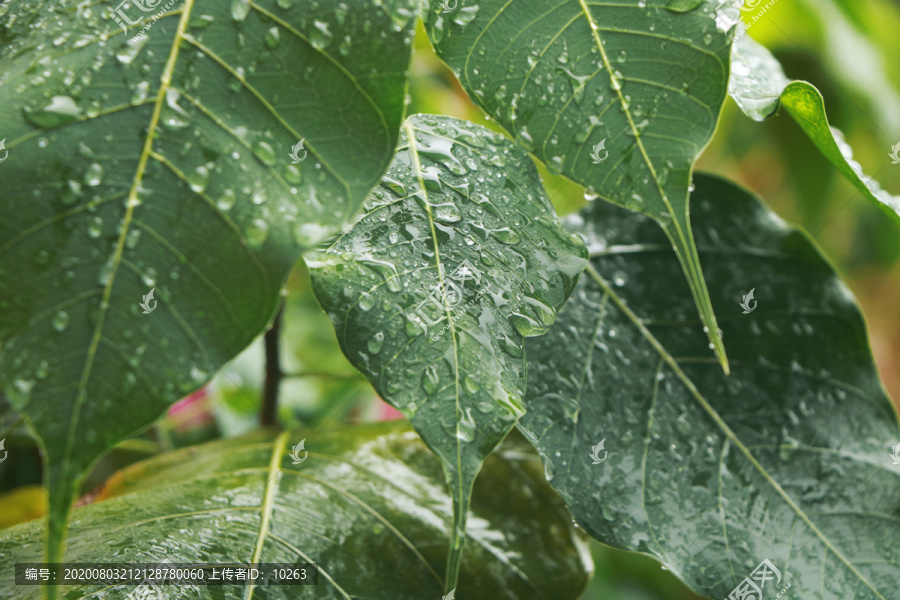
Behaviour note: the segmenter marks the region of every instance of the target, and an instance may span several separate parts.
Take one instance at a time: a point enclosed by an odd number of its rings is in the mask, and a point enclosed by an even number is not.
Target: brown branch
[[[278,310],[271,326],[264,335],[265,357],[265,380],[262,395],[262,407],[260,415],[260,423],[264,426],[272,426],[277,424],[277,411],[279,387],[284,374],[281,368],[280,355],[280,337],[282,320],[283,304]]]

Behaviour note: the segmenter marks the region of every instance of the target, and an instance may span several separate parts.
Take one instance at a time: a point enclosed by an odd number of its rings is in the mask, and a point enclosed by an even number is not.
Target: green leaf
[[[592,262],[550,333],[526,344],[529,360],[528,411],[518,425],[541,451],[550,481],[563,496],[577,521],[593,536],[610,545],[651,554],[694,589],[713,598],[724,598],[766,558],[783,574],[781,585],[769,584],[762,597],[773,598],[789,582],[791,597],[830,600],[896,598],[897,571],[896,540],[900,534],[900,466],[892,463],[890,448],[900,441],[897,415],[882,387],[869,349],[864,321],[849,291],[806,236],[789,228],[762,203],[727,181],[698,176],[693,215],[698,245],[726,339],[740,341],[731,345],[732,376],[726,377],[705,352],[705,338],[697,332],[681,281],[673,276],[678,261],[651,221],[602,204],[587,208],[576,227],[587,237]],[[590,454],[603,441],[597,458],[606,460],[596,465]]]
[[[504,137],[479,126],[448,117],[417,115],[407,120],[397,154],[380,187],[370,197],[356,226],[320,252],[307,257],[317,297],[333,321],[341,347],[350,361],[364,373],[384,400],[403,412],[445,466],[454,501],[454,534],[447,583],[453,587],[471,487],[485,457],[509,432],[521,414],[526,378],[522,338],[546,332],[586,264],[587,252],[580,240],[563,231],[544,192],[532,160]]]
[[[440,464],[409,428],[396,422],[324,432],[260,433],[190,448],[139,463],[117,474],[105,487],[104,500],[75,511],[68,561],[77,562],[197,563],[252,562],[316,562],[320,568],[317,587],[256,587],[257,596],[277,600],[292,598],[394,600],[439,600],[443,584],[437,571],[445,558],[446,515],[452,503],[444,488]],[[590,555],[557,494],[545,482],[540,462],[523,439],[508,440],[485,464],[486,476],[475,486],[471,519],[479,524],[471,530],[457,598],[503,600],[576,600],[584,590],[591,571]],[[13,567],[16,562],[40,562],[41,524],[34,522],[9,529],[0,541],[0,553],[7,558],[0,569],[0,596],[20,600],[39,600],[43,587],[14,585]],[[251,590],[238,586],[165,587],[168,599],[250,598]],[[68,596],[82,597],[93,592],[110,600],[123,600],[135,585],[66,587]],[[307,437],[305,458],[299,465],[291,458],[291,448]]]
[[[461,0],[459,9],[447,15],[435,8],[427,14],[426,26],[438,53],[454,71],[473,100],[549,168],[587,187],[591,194],[651,216],[662,227],[676,251],[716,353],[727,373],[727,360],[696,252],[689,220],[689,191],[694,163],[712,137],[728,89],[730,41],[715,25],[712,2],[673,3],[668,0],[635,0],[610,4],[565,0],[552,5],[537,3],[514,5],[502,0]]]
[[[796,121],[814,144],[822,153],[863,195],[900,226],[900,197],[893,196],[881,188],[876,180],[864,174],[861,165],[854,160],[852,150],[839,130],[829,126],[821,93],[810,83],[803,81],[791,81],[786,77],[780,64],[768,50],[747,36],[743,37],[734,44],[732,59],[732,77],[729,92],[744,113],[759,122],[773,115],[783,106]]]
[[[8,157],[2,165],[4,214],[0,225],[0,384],[40,438],[48,462],[47,483],[51,496],[49,559],[61,557],[67,511],[89,466],[113,444],[150,424],[166,406],[200,385],[263,330],[275,311],[284,279],[302,252],[349,221],[388,165],[399,134],[414,25],[414,0],[355,3],[352,14],[338,1],[318,2],[317,9],[279,0],[244,1],[178,0],[168,10],[144,12],[133,1],[123,11],[133,24],[126,34],[105,14],[104,7],[74,2],[18,2],[3,7],[0,95]]]

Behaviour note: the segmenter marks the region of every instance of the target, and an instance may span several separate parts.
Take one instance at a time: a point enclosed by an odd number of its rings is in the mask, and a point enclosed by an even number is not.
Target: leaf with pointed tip
[[[317,9],[277,0],[180,0],[161,13],[144,13],[134,1],[123,6],[125,18],[136,23],[125,34],[105,13],[118,3],[28,1],[4,5],[0,37],[0,106],[9,155],[2,165],[4,210],[0,228],[0,384],[26,418],[45,450],[51,505],[49,559],[60,558],[67,512],[83,476],[97,457],[121,439],[151,424],[170,403],[200,385],[263,330],[277,306],[283,281],[302,252],[350,219],[387,168],[399,135],[416,4],[414,0],[359,1],[351,14],[337,1],[318,2]],[[307,145],[302,164],[292,164],[289,150],[303,137]],[[155,290],[145,315],[140,299]],[[353,43],[333,38],[339,28]]]
[[[258,433],[181,450],[138,463],[116,474],[107,484],[99,501],[74,511],[75,527],[70,538],[69,562],[206,563],[262,562],[275,563],[317,562],[319,569],[317,587],[276,586],[257,587],[254,597],[275,600],[314,598],[318,600],[439,600],[442,586],[439,570],[447,552],[442,541],[449,534],[443,517],[451,510],[439,463],[405,423],[397,422],[318,432]],[[577,600],[588,582],[591,565],[582,535],[577,534],[563,503],[544,479],[539,459],[518,435],[507,441],[485,462],[485,476],[475,486],[472,505],[473,526],[467,544],[471,548],[462,568],[461,598]],[[41,523],[31,522],[6,530],[0,542],[0,597],[21,600],[41,600],[43,587],[13,585],[16,562],[40,562]],[[165,597],[170,600],[250,598],[254,589],[240,586],[166,586]],[[110,600],[124,600],[136,585],[113,586],[67,585],[67,597],[100,597]],[[293,440],[310,436],[310,459],[294,466],[287,453]]]
[[[881,386],[868,345],[864,320],[846,287],[806,236],[787,227],[762,203],[726,180],[698,175],[692,217],[713,300],[731,346],[732,374],[726,377],[705,352],[706,339],[698,332],[680,281],[673,277],[678,261],[652,222],[604,204],[587,208],[574,226],[586,237],[593,260],[551,332],[526,344],[530,373],[525,415],[518,425],[541,452],[550,481],[563,496],[577,521],[594,537],[611,545],[654,555],[698,593],[722,599],[766,558],[782,573],[781,585],[768,584],[763,597],[773,597],[789,582],[791,597],[825,600],[885,600],[896,598],[897,558],[893,548],[900,533],[900,466],[891,464],[890,448],[900,437],[896,412]],[[602,465],[591,464],[590,448],[603,437],[610,456]],[[745,315],[738,303],[751,287],[757,289],[753,312]]]
[[[853,160],[853,153],[840,130],[829,126],[822,95],[812,84],[804,81],[792,81],[787,78],[779,62],[765,47],[745,35],[734,44],[732,58],[732,76],[729,93],[746,115],[759,122],[774,115],[781,106],[793,117],[814,144],[863,195],[900,226],[900,196],[894,196],[883,190],[875,179],[865,175],[859,163]]]
[[[555,3],[502,0],[461,0],[459,9],[447,15],[433,8],[426,15],[426,27],[439,55],[454,70],[470,97],[549,168],[583,185],[603,199],[647,214],[660,224],[676,250],[717,356],[727,372],[727,360],[698,260],[689,221],[689,191],[694,163],[712,137],[727,93],[730,44],[726,35],[717,30],[712,11],[716,2],[674,2],[670,0],[631,0],[615,3],[597,3],[586,0],[564,0]]]
[[[484,459],[512,428],[521,413],[526,380],[522,338],[544,333],[569,295],[586,262],[586,250],[580,240],[562,230],[530,158],[502,136],[474,124],[447,117],[416,115],[406,121],[398,152],[381,185],[370,197],[356,226],[321,251],[307,256],[317,297],[333,321],[340,345],[350,361],[369,379],[382,398],[402,412],[444,464],[454,500],[455,534],[464,530],[470,489]],[[447,579],[451,590],[456,579],[450,564]]]

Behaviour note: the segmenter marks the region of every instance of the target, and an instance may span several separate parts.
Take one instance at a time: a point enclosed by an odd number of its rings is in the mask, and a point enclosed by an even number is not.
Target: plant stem
[[[284,375],[281,368],[280,357],[280,336],[282,320],[283,304],[278,310],[271,326],[264,335],[265,357],[265,380],[262,395],[262,407],[260,417],[260,423],[264,426],[271,426],[276,424],[277,414],[278,394],[281,381]]]
[[[458,586],[458,581],[462,555],[462,547],[465,540],[466,520],[467,514],[463,513],[460,506],[454,503],[453,527],[451,533],[451,538],[445,578],[445,586],[444,593],[448,594]]]

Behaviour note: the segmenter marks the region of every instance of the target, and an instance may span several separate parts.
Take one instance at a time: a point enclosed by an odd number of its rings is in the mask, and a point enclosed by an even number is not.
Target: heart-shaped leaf
[[[551,332],[526,344],[530,373],[525,415],[519,425],[543,455],[548,476],[580,524],[595,538],[614,546],[653,554],[697,592],[721,599],[749,578],[759,586],[757,566],[767,560],[779,571],[755,597],[772,598],[790,584],[790,597],[830,600],[896,598],[897,575],[896,540],[900,532],[900,459],[892,462],[890,448],[900,441],[897,415],[881,387],[867,342],[865,325],[852,296],[806,236],[786,226],[761,203],[726,180],[698,176],[693,209],[694,226],[712,295],[727,339],[741,340],[731,347],[732,376],[726,377],[704,351],[706,340],[696,330],[681,282],[673,277],[678,261],[652,222],[607,205],[589,206],[575,226],[586,236],[593,260]]]
[[[100,502],[74,511],[68,562],[197,563],[276,563],[317,562],[317,587],[257,586],[255,597],[279,600],[291,598],[393,600],[441,600],[442,582],[438,572],[446,556],[444,518],[452,503],[444,488],[440,464],[405,424],[391,423],[329,431],[305,439],[308,433],[258,433],[190,448],[133,465],[116,475],[106,486]],[[520,600],[577,600],[583,591],[590,574],[590,557],[561,500],[545,481],[539,460],[522,438],[506,441],[485,463],[486,475],[475,487],[467,552],[457,599]],[[14,585],[15,562],[39,562],[41,529],[37,521],[9,529],[0,542],[0,554],[8,558],[0,569],[0,596],[20,600],[40,600],[43,587]],[[245,586],[168,586],[161,589],[169,600],[250,598],[253,592]],[[108,587],[84,585],[67,587],[68,594],[122,600],[136,588],[134,583]],[[307,442],[299,464],[291,458],[291,449],[303,439]]]
[[[275,310],[284,278],[302,252],[349,220],[388,166],[399,132],[414,23],[415,0],[357,1],[352,12],[337,0],[318,2],[315,8],[281,0],[186,0],[87,4],[73,0],[18,2],[3,6],[0,58],[0,108],[8,155],[2,165],[4,213],[0,225],[0,384],[40,438],[48,462],[47,483],[51,496],[49,559],[60,558],[67,511],[90,464],[114,443],[150,424],[167,405],[199,386],[262,331]]]
[[[781,106],[794,118],[813,143],[863,195],[900,226],[900,196],[894,196],[883,190],[875,179],[865,175],[859,163],[853,159],[853,151],[845,141],[841,131],[829,126],[821,93],[810,83],[803,81],[792,81],[787,78],[780,64],[768,50],[747,36],[743,36],[733,47],[732,64],[732,76],[729,92],[744,113],[757,121],[761,121],[775,114]],[[900,142],[892,151],[900,164]],[[894,157],[888,154],[884,160],[889,164]]]
[[[730,41],[716,27],[709,2],[672,3],[668,0],[631,0],[615,3],[594,3],[583,0],[514,3],[502,0],[460,0],[458,9],[447,13],[436,8],[428,13],[426,25],[439,55],[453,68],[470,97],[549,168],[582,184],[602,199],[643,212],[659,222],[676,251],[715,351],[727,372],[727,360],[697,256],[689,220],[689,191],[694,163],[713,135],[728,89]]]
[[[354,227],[322,251],[308,257],[316,295],[334,323],[339,342],[348,359],[364,373],[384,400],[403,412],[446,467],[455,505],[454,547],[447,578],[449,588],[454,587],[471,486],[484,459],[514,425],[521,413],[525,384],[523,337],[544,334],[567,298],[586,263],[587,252],[580,240],[562,230],[530,158],[505,138],[480,126],[447,117],[417,115],[407,120],[396,157],[381,185],[364,205],[364,214]]]

